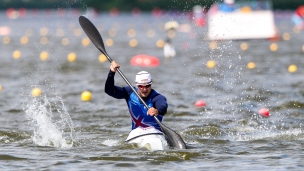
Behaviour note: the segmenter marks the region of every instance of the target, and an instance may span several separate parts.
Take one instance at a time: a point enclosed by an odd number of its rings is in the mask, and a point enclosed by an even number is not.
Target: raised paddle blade
[[[98,49],[108,58],[111,63],[112,60],[107,53],[105,49],[105,48],[102,37],[97,29],[90,20],[83,16],[80,16],[79,18],[79,22],[82,28],[86,34],[92,42],[97,48]]]
[[[105,50],[104,44],[101,36],[99,32],[90,20],[83,16],[79,16],[79,22],[81,26],[87,35],[96,47],[107,57],[110,62],[112,62],[112,60]],[[168,142],[171,147],[182,149],[186,149],[186,146],[183,140],[180,135],[179,135],[168,127],[162,124],[157,118],[158,117],[154,117],[154,118],[160,126],[163,131],[164,135],[165,135]],[[145,102],[138,94],[131,84],[128,80],[120,70],[118,67],[117,71],[128,85],[130,86],[132,90],[137,96],[147,109],[148,108],[149,108]]]

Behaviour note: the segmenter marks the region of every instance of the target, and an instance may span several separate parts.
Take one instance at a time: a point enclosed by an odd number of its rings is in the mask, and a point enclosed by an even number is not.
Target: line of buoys
[[[279,50],[279,47],[277,43],[270,43],[269,48],[270,51],[275,52]],[[214,50],[218,48],[218,44],[217,41],[211,41],[209,44],[209,49]],[[242,42],[240,45],[240,49],[244,51],[248,50],[249,48],[249,44],[245,42]],[[283,39],[286,41],[290,40],[290,34],[288,33],[284,33]],[[303,53],[304,51],[304,45],[302,45],[301,50]]]
[[[130,60],[130,64],[134,66],[138,66],[151,67],[159,66],[160,62],[158,58],[154,56],[151,56],[143,54],[140,54],[135,56]]]
[[[58,8],[57,10],[49,9],[42,10],[34,9],[30,9],[22,8],[16,9],[12,8],[8,8],[6,11],[6,14],[7,18],[11,19],[24,18],[27,16],[37,17],[39,16],[48,17],[52,16],[63,17],[67,16],[78,17],[80,14],[80,10],[78,9],[72,9],[66,10],[68,9]]]

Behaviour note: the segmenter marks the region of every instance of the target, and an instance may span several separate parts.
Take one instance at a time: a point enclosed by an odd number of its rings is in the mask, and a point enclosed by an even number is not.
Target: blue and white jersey
[[[159,130],[161,130],[160,126],[158,124],[153,117],[147,114],[148,109],[142,104],[140,100],[134,92],[132,92],[128,100],[127,101],[128,106],[132,121],[132,130],[138,127],[148,127],[152,126]],[[148,99],[145,100],[145,102],[149,107],[153,107],[152,98],[158,95],[160,95],[154,90],[152,90],[150,95]],[[162,120],[162,115],[158,115],[157,117],[161,122]],[[135,88],[136,91],[139,89]]]

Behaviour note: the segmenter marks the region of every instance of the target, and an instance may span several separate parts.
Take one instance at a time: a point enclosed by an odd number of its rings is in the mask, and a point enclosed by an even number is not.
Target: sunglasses
[[[151,87],[151,84],[147,85],[143,86],[145,85],[138,85],[138,88],[143,89],[143,88],[147,88]]]

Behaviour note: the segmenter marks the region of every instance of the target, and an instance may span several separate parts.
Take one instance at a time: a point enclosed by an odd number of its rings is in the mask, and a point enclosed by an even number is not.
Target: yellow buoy
[[[247,64],[247,68],[252,69],[254,69],[256,66],[254,62],[250,62]]]
[[[242,51],[243,49],[244,51],[248,49],[248,44],[246,43],[241,43],[240,47]]]
[[[20,43],[22,44],[26,44],[30,41],[29,40],[27,36],[22,36],[20,39]]]
[[[158,40],[156,43],[156,46],[159,48],[163,48],[165,44],[166,43],[162,40]]]
[[[46,61],[48,59],[49,55],[47,52],[44,51],[40,53],[40,58],[42,61]]]
[[[2,89],[2,85],[0,85],[0,92]]]
[[[107,61],[107,59],[105,55],[104,54],[100,54],[102,55],[99,55],[99,61],[102,63],[106,61]]]
[[[242,12],[245,13],[249,13],[253,10],[248,6],[245,6],[239,10]]]
[[[105,42],[105,45],[109,47],[113,45],[114,43],[113,39],[109,38],[111,39],[107,39]]]
[[[76,60],[77,56],[76,54],[72,52],[73,53],[69,53],[67,58],[68,62],[74,62]]]
[[[42,90],[39,88],[36,88],[32,89],[32,90],[31,94],[32,92],[32,96],[37,97],[41,95],[42,94]]]
[[[208,60],[210,61],[207,61],[207,67],[210,68],[214,68],[216,66],[216,62],[212,60]]]
[[[297,66],[295,65],[291,65],[288,67],[288,71],[292,73],[297,71]]]
[[[272,43],[270,46],[270,50],[273,51],[277,51],[278,49],[278,45],[276,43]]]
[[[17,50],[13,52],[13,58],[15,59],[19,59],[21,56],[21,52]]]
[[[283,36],[282,34],[283,40],[287,40],[285,41],[290,40],[290,34],[286,32],[285,34],[284,32]]]
[[[89,91],[85,91],[83,92],[82,92],[81,96],[81,100],[84,101],[90,101],[91,99],[91,93]]]
[[[213,50],[217,48],[217,42],[214,41],[210,42],[209,47],[209,48]]]
[[[129,29],[127,33],[129,37],[134,37],[136,34],[135,30],[133,29]]]
[[[302,51],[304,52],[304,44],[302,47]]]
[[[61,41],[62,45],[67,46],[69,43],[69,39],[67,38],[63,38]]]
[[[138,44],[137,40],[136,39],[132,39],[129,41],[129,45],[132,47],[136,47]]]
[[[11,40],[9,36],[5,36],[4,38],[3,36],[3,43],[5,44],[9,44]]]
[[[86,47],[87,46],[90,44],[90,39],[86,37],[87,38],[83,38],[82,41],[82,45]]]

